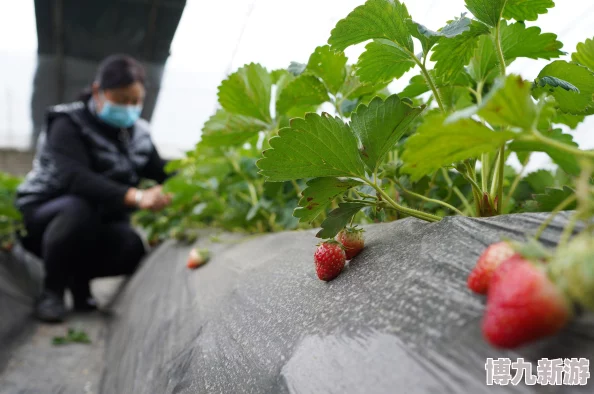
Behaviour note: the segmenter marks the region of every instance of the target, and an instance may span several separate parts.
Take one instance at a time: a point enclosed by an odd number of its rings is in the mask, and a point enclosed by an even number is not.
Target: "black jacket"
[[[16,204],[21,210],[30,205],[36,205],[65,194],[78,195],[97,205],[100,209],[110,211],[127,211],[124,202],[125,193],[130,187],[137,186],[141,178],[153,179],[161,184],[167,177],[164,168],[167,162],[160,157],[150,137],[148,123],[141,118],[132,128],[122,129],[109,126],[96,117],[87,104],[79,102],[51,107],[47,112],[46,125],[39,138],[36,155],[32,169],[18,189]]]

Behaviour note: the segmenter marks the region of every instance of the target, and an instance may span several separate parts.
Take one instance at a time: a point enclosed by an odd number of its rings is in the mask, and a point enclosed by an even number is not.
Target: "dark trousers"
[[[145,253],[144,245],[138,234],[131,228],[127,215],[116,217],[107,217],[99,213],[97,207],[77,196],[65,195],[42,204],[23,209],[23,218],[27,233],[22,241],[25,248],[43,259],[46,271],[45,288],[62,295],[66,287],[70,288],[75,297],[88,294],[89,282],[92,278],[133,274]]]

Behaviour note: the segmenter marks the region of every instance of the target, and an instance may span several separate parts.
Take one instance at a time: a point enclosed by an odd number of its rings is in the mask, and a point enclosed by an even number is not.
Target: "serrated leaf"
[[[534,195],[534,198],[538,205],[539,210],[542,212],[550,212],[552,211],[571,195],[575,194],[574,190],[567,186],[563,186],[563,189],[553,188],[546,188],[546,192],[543,194]],[[564,210],[574,210],[577,206],[576,201],[565,208]]]
[[[382,39],[378,39],[368,44],[365,51],[360,57],[358,63],[358,69],[357,73],[363,82],[375,83],[388,82],[399,78],[417,64],[411,57],[409,53],[403,51],[399,46],[388,40]]]
[[[541,33],[541,29],[535,26],[526,28],[525,24],[521,22],[514,23],[509,25],[505,22],[502,22],[501,29],[501,43],[504,56],[507,61],[521,57],[535,59],[548,59],[557,58],[565,54],[561,49],[564,44],[557,40],[557,35],[552,33]]]
[[[553,119],[552,118],[552,123],[557,124],[563,124],[568,126],[572,130],[576,129],[579,124],[585,120],[585,115],[573,115],[560,112],[557,112]]]
[[[284,113],[293,108],[307,106],[319,105],[329,100],[328,93],[323,83],[316,77],[312,75],[307,75],[303,74],[296,78],[285,86],[280,94],[277,104],[277,112]]]
[[[450,22],[444,27],[436,31],[431,30],[419,23],[409,20],[408,23],[410,33],[421,42],[424,54],[429,53],[430,49],[438,42],[441,37],[452,38],[468,30],[471,20],[463,15],[459,18],[457,18]]]
[[[542,152],[547,153],[556,164],[567,173],[573,175],[578,175],[580,172],[580,166],[575,156],[569,155],[564,151],[538,141],[527,141],[519,139],[509,144],[509,148],[513,151],[518,152]],[[542,134],[549,138],[576,148],[579,145],[573,141],[573,137],[569,134],[565,134],[559,129],[554,129],[554,130],[542,132]]]
[[[333,51],[328,45],[317,48],[310,57],[306,69],[307,73],[311,73],[319,78],[323,81],[330,92],[334,95],[339,91],[345,80],[346,76],[346,72],[345,67],[347,62],[347,58],[344,53]]]
[[[586,41],[582,43],[578,43],[576,48],[576,52],[572,53],[572,60],[577,63],[588,68],[594,72],[594,39],[586,39]]]
[[[468,74],[476,81],[492,82],[498,73],[497,64],[497,58],[492,38],[486,35],[479,37],[477,48],[475,50],[468,66]]]
[[[316,237],[324,239],[333,238],[346,226],[348,225],[352,217],[359,212],[366,204],[349,202],[350,203],[340,203],[338,207],[329,213],[326,219],[321,224],[322,229],[316,235]]]
[[[307,186],[302,193],[302,197],[299,202],[299,207],[295,209],[293,216],[299,218],[301,222],[311,222],[332,203],[335,198],[352,188],[363,184],[362,182],[352,179],[342,178],[344,179],[326,177],[328,178],[316,178],[307,182]]]
[[[422,75],[418,75],[411,78],[407,86],[399,95],[400,97],[405,98],[413,98],[418,96],[431,90],[430,89],[426,82],[424,77]]]
[[[471,107],[453,114],[445,122],[454,122],[462,118],[468,118],[473,115],[477,114],[494,126],[509,126],[518,127],[525,130],[530,130],[535,122],[537,115],[536,105],[534,103],[531,96],[531,84],[523,80],[521,76],[515,75],[510,75],[505,78],[497,78],[491,90],[480,105]]]
[[[252,117],[267,122],[271,121],[270,107],[271,97],[272,78],[265,68],[258,64],[253,63],[240,68],[224,80],[219,87],[218,95],[220,104],[226,111],[230,113]]]
[[[298,62],[293,62],[292,61],[287,69],[287,71],[290,73],[294,76],[298,76],[302,74],[305,70],[307,66],[306,64]]]
[[[393,95],[384,101],[381,98],[377,97],[370,102],[368,106],[363,105],[359,106],[356,113],[352,115],[351,128],[358,137],[362,144],[360,152],[363,160],[371,172],[374,172],[382,162],[385,156],[394,146],[406,131],[414,120],[422,111],[424,107],[411,107],[410,105],[403,103],[397,95]]]
[[[335,50],[342,51],[352,45],[356,44],[372,39],[384,38],[393,41],[410,52],[414,52],[414,48],[411,36],[406,22],[410,17],[406,6],[398,0],[368,0],[365,4],[356,8],[345,18],[339,21],[332,31],[328,42]]]
[[[436,62],[434,69],[437,75],[445,84],[454,81],[464,69],[468,63],[478,45],[479,36],[489,33],[488,27],[474,20],[469,26],[469,30],[455,37],[441,40],[435,47],[432,55],[431,60]]]
[[[503,13],[503,17],[507,19],[514,19],[518,21],[533,21],[537,20],[540,14],[546,14],[549,8],[553,8],[555,4],[553,0],[507,0]]]
[[[270,126],[261,120],[245,116],[230,114],[224,110],[220,109],[212,116],[206,122],[202,130],[202,137],[201,144],[215,147],[228,146],[237,146],[241,145],[260,131],[266,130]]]
[[[359,76],[357,75],[355,70],[349,66],[347,66],[347,76],[345,82],[340,91],[340,94],[343,98],[355,101],[367,96],[374,95],[385,89],[389,82],[372,83],[366,82],[362,82]]]
[[[539,87],[543,87],[548,86],[555,88],[555,87],[559,87],[565,90],[574,92],[579,93],[579,89],[570,83],[555,77],[549,76],[545,76],[536,79],[535,82]]]
[[[568,91],[561,87],[554,87],[547,85],[543,87],[537,86],[533,90],[533,96],[537,98],[546,93],[554,97],[560,110],[567,113],[577,115],[583,115],[594,114],[594,104],[593,100],[594,88],[594,74],[585,67],[574,63],[569,63],[560,59],[549,64],[542,69],[537,78],[537,81],[544,77],[553,77],[567,82],[577,88],[580,92]]]
[[[524,179],[530,186],[535,193],[545,193],[545,189],[549,187],[555,183],[554,177],[549,171],[545,170],[540,170],[527,174]]]
[[[505,5],[507,0],[465,0],[466,7],[468,8],[477,19],[488,25],[492,27],[496,26],[500,19]]]
[[[291,120],[291,126],[280,130],[278,136],[270,139],[269,143],[272,149],[266,150],[263,154],[263,158],[257,162],[261,174],[266,177],[268,181],[281,181],[306,178],[321,177],[365,177],[364,164],[360,157],[358,147],[358,141],[355,135],[347,125],[338,117],[334,118],[327,114],[321,115],[310,113],[305,115],[304,119],[298,118]]]
[[[443,166],[471,158],[479,157],[482,153],[493,151],[514,137],[514,133],[508,131],[496,132],[476,121],[471,119],[461,119],[455,122],[444,124],[444,115],[438,114],[426,118],[424,123],[420,126],[415,134],[408,138],[402,158],[405,165],[402,170],[410,174],[414,182],[424,175],[429,174]]]

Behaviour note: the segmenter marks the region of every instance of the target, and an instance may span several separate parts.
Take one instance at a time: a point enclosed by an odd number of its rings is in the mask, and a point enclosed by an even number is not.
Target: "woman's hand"
[[[160,211],[171,203],[171,195],[163,193],[161,184],[139,192],[139,189],[131,188],[126,195],[126,201],[127,205],[134,205],[141,209],[156,211]],[[136,193],[141,193],[140,196]]]
[[[154,211],[159,211],[169,205],[171,201],[171,196],[163,193],[161,185],[157,185],[144,191],[139,203],[139,209],[146,209]]]

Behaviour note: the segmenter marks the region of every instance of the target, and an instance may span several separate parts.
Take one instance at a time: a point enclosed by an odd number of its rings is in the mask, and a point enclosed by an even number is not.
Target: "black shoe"
[[[96,300],[92,297],[88,297],[88,298],[81,299],[75,298],[74,301],[74,310],[78,312],[92,312],[98,309],[98,304]]]
[[[67,313],[63,298],[63,297],[56,293],[48,290],[45,290],[38,300],[35,306],[35,315],[39,320],[50,323],[58,323],[64,321]]]

